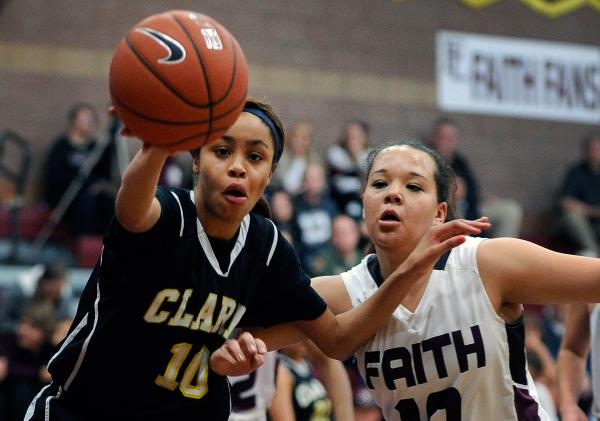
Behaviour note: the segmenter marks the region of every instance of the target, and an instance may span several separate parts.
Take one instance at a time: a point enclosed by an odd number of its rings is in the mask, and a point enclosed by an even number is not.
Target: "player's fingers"
[[[479,234],[483,229],[489,228],[490,224],[484,221],[475,221],[460,219],[458,220],[454,220],[444,224],[438,226],[435,235],[442,239],[447,239],[457,235]]]
[[[231,355],[224,345],[222,347],[213,352],[210,357],[210,366],[212,370],[221,375],[227,375],[229,367],[235,366],[236,362],[232,355]]]
[[[238,362],[244,361],[247,359],[246,358],[239,345],[238,341],[230,339],[228,339],[225,344],[225,345],[228,350],[234,357]]]
[[[222,358],[228,362],[234,364],[238,361],[236,352],[238,352],[236,348],[235,340],[231,340],[231,342],[227,342],[220,348],[219,349],[221,358]]]
[[[248,332],[243,332],[238,338],[237,340],[243,353],[250,357],[257,353],[257,349],[254,337]]]
[[[435,255],[440,255],[447,251],[464,243],[465,241],[465,235],[458,235],[450,238],[434,246],[433,247],[433,251]]]
[[[255,338],[255,342],[257,347],[257,352],[262,355],[266,354],[268,351],[267,347],[264,341],[259,338]]]
[[[236,363],[236,359],[226,347],[222,347],[218,349],[211,355],[211,360],[212,360],[221,364],[225,362],[230,364],[234,364]]]
[[[252,361],[251,365],[253,370],[263,365],[264,363],[264,355],[259,354],[255,354],[252,359]]]
[[[486,217],[482,217],[476,220],[460,220],[463,222],[473,227],[476,227],[482,230],[490,229],[491,225],[491,224],[488,218]]]
[[[131,137],[132,135],[131,131],[125,126],[123,125],[120,130],[119,133],[123,136]],[[108,114],[113,117],[118,117],[115,107],[111,105],[107,109]]]

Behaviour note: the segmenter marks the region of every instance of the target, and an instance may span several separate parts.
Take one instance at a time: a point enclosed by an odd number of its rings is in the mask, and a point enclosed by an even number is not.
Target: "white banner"
[[[588,123],[600,123],[600,47],[505,37],[492,36],[446,31],[439,31],[436,38],[437,60],[437,96],[438,106],[445,111],[453,111]]]

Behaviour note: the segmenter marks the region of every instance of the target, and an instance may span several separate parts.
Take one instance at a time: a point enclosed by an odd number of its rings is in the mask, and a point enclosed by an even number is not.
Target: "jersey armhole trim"
[[[85,314],[84,316],[76,327],[68,336],[65,340],[60,348],[48,362],[47,366],[50,367],[53,362],[58,355],[66,348],[66,346],[70,344],[81,330],[87,325],[88,314]]]
[[[182,237],[183,236],[184,226],[184,216],[182,206],[179,198],[175,192],[171,191],[170,192],[174,197],[176,200],[179,207],[181,220],[180,228],[179,237]]]
[[[272,224],[274,231],[274,236],[270,251],[266,262],[266,266],[269,266],[271,260],[274,254],[277,245],[278,239],[278,232],[276,227],[274,223],[270,219],[266,219]]]

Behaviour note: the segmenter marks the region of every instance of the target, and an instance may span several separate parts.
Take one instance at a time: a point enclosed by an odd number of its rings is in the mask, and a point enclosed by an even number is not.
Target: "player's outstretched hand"
[[[210,361],[210,367],[216,374],[233,376],[247,374],[253,371],[264,363],[264,357],[267,351],[265,343],[260,338],[255,338],[248,332],[244,332],[236,339],[229,339],[218,349],[211,354]]]
[[[147,150],[151,148],[157,150],[161,151],[166,154],[173,156],[177,154],[178,150],[172,150],[167,147],[159,146],[152,146],[144,141],[143,139],[139,139],[143,142],[143,148]],[[130,137],[137,137],[127,126],[123,125],[122,126],[119,132],[121,136]],[[117,116],[116,110],[114,106],[109,106],[107,110],[108,114],[112,116]]]
[[[123,136],[130,137],[134,135],[131,132],[127,127],[123,125],[119,133]],[[116,111],[115,107],[111,105],[111,106],[108,107],[107,111],[109,115],[118,117]]]
[[[458,219],[441,224],[432,226],[429,232],[424,236],[416,247],[406,260],[398,269],[402,272],[414,271],[424,274],[428,272],[435,264],[441,255],[447,251],[463,243],[466,235],[480,234],[482,230],[489,229],[491,225],[486,217],[482,217],[476,220],[472,220]]]

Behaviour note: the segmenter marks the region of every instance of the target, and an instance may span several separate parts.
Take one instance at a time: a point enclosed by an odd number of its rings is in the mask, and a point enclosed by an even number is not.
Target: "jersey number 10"
[[[204,345],[200,351],[196,353],[187,365],[179,382],[177,380],[180,371],[192,348],[192,344],[186,343],[174,344],[171,350],[172,356],[163,374],[156,377],[155,382],[157,385],[173,391],[178,387],[182,394],[188,398],[201,399],[208,391],[207,381],[208,375],[208,365],[210,352]]]

